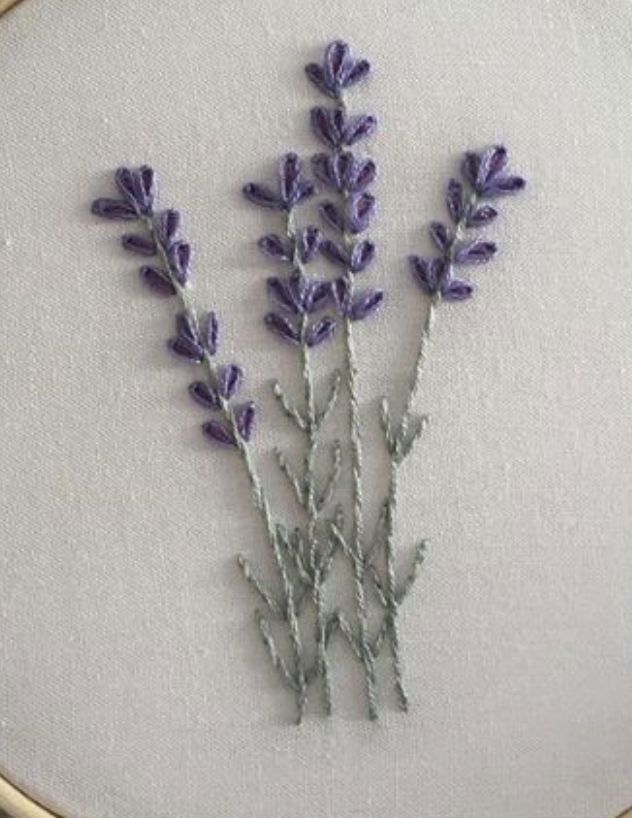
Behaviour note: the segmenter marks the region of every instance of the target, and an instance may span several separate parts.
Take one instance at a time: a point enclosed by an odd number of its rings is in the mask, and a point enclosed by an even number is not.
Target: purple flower
[[[376,212],[376,200],[372,194],[364,192],[352,195],[347,205],[345,214],[331,201],[323,201],[319,208],[320,215],[327,224],[342,234],[347,231],[355,235],[367,229]]]
[[[168,250],[175,238],[179,228],[181,219],[179,211],[170,209],[161,212],[154,217],[154,228],[157,240],[165,250]]]
[[[455,179],[449,181],[446,194],[446,206],[451,219],[455,226],[451,229],[441,222],[432,222],[429,229],[432,240],[440,252],[439,258],[426,258],[414,255],[409,259],[414,278],[427,295],[449,301],[465,301],[473,295],[473,284],[454,275],[454,266],[483,264],[489,262],[498,251],[495,243],[481,238],[463,239],[464,231],[484,226],[492,222],[498,215],[497,209],[487,204],[481,204],[481,200],[504,193],[516,192],[526,186],[523,178],[507,173],[508,153],[504,146],[494,145],[479,153],[470,151],[465,153],[462,165],[462,174],[471,191],[467,194],[463,183]]]
[[[363,240],[354,244],[349,251],[343,248],[330,239],[323,242],[322,249],[323,254],[331,261],[338,264],[354,273],[359,273],[366,269],[372,262],[375,256],[375,245],[370,240]]]
[[[202,381],[195,381],[189,385],[189,393],[194,400],[205,408],[214,411],[220,409],[220,401],[217,391],[207,383]]]
[[[193,363],[201,363],[204,358],[204,349],[198,334],[197,329],[191,316],[188,312],[182,312],[176,318],[176,336],[168,341],[169,348],[177,355]]]
[[[505,147],[501,145],[494,145],[480,153],[470,152],[465,153],[462,166],[463,175],[481,198],[488,198],[517,192],[523,189],[526,184],[525,180],[521,177],[505,173],[508,162],[508,153]]]
[[[302,164],[297,154],[290,152],[282,157],[279,168],[279,177],[278,192],[274,192],[270,187],[256,183],[248,183],[243,188],[243,193],[249,201],[260,206],[275,209],[289,211],[315,193],[315,189],[312,182],[302,177]]]
[[[92,213],[101,217],[116,220],[134,221],[138,219],[138,215],[136,209],[128,203],[120,200],[109,198],[100,198],[93,201],[91,207]]]
[[[230,400],[239,390],[243,381],[243,371],[237,364],[232,364],[222,367],[219,371],[217,378],[217,389],[220,396],[226,400]]]
[[[276,234],[267,234],[259,239],[258,246],[264,254],[280,262],[295,263],[295,251],[301,263],[306,264],[314,260],[320,251],[323,238],[322,233],[318,227],[308,226],[297,231],[296,236],[292,239],[282,238]]]
[[[156,245],[153,239],[147,236],[136,234],[123,234],[121,238],[121,243],[125,250],[146,256],[152,256],[156,254]]]
[[[330,284],[325,281],[308,278],[299,270],[295,270],[287,279],[272,277],[267,279],[268,295],[278,306],[294,314],[312,314],[324,306],[327,302],[331,294]]]
[[[357,293],[352,294],[349,280],[345,275],[333,281],[332,290],[334,299],[340,313],[353,321],[363,320],[375,312],[382,304],[385,296],[383,290],[371,289],[363,290]]]
[[[176,295],[176,290],[168,274],[162,269],[152,266],[144,266],[140,268],[139,272],[145,284],[151,289],[158,294],[166,296],[172,296]]]
[[[336,189],[341,192],[356,193],[363,192],[375,179],[377,172],[376,164],[370,159],[358,160],[349,152],[341,152],[329,155],[324,153],[315,154],[312,158],[312,165],[315,176],[325,184]]]
[[[305,339],[307,346],[312,347],[318,346],[324,341],[333,335],[336,325],[335,320],[330,316],[325,316],[307,327]]]
[[[124,167],[118,169],[115,174],[115,181],[119,191],[124,200],[135,209],[139,215],[151,215],[155,194],[155,174],[151,167],[144,165],[136,169],[132,169]]]
[[[270,312],[264,317],[264,321],[268,329],[290,343],[296,344],[300,343],[300,333],[294,321],[288,317],[278,313]]]
[[[338,150],[345,146],[351,146],[360,140],[372,134],[377,126],[377,120],[372,115],[362,115],[348,118],[341,108],[331,109],[319,106],[312,109],[311,114],[311,120],[312,128],[316,136],[330,148],[334,150]]]
[[[335,99],[340,99],[343,90],[366,78],[370,71],[370,64],[364,59],[357,60],[352,58],[349,46],[342,41],[338,40],[331,43],[326,49],[323,64],[311,63],[306,66],[305,70],[308,77],[321,92]]]
[[[190,276],[191,248],[189,244],[183,241],[178,240],[172,244],[167,253],[167,257],[169,262],[171,272],[176,281],[182,286],[185,286],[189,280]]]
[[[216,420],[210,420],[205,423],[202,426],[203,433],[214,442],[224,446],[235,447],[236,443],[235,437],[231,429],[225,424]]]
[[[241,437],[246,441],[250,440],[254,429],[256,413],[255,403],[249,402],[236,408],[234,415],[237,429]]]

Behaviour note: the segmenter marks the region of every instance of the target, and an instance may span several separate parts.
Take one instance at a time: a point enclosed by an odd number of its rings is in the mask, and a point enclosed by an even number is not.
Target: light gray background
[[[622,0],[423,0],[118,1],[108,4],[27,0],[0,23],[0,323],[2,455],[0,467],[0,768],[17,783],[69,815],[90,818],[169,816],[476,818],[608,818],[632,801],[632,237],[632,6]],[[186,232],[196,249],[196,297],[222,311],[226,346],[249,370],[248,388],[265,412],[257,444],[264,472],[270,471],[269,447],[281,437],[294,444],[268,396],[267,378],[281,371],[295,385],[294,357],[264,331],[262,281],[269,270],[251,244],[259,233],[278,227],[275,217],[241,203],[241,183],[267,175],[282,150],[314,151],[305,113],[318,99],[300,68],[336,36],[346,37],[376,66],[373,80],[353,97],[353,105],[378,112],[381,127],[370,147],[380,166],[379,264],[370,277],[389,289],[389,308],[360,338],[365,418],[374,423],[374,398],[385,388],[400,389],[410,363],[423,303],[406,273],[406,254],[430,248],[422,226],[443,213],[442,188],[462,149],[504,139],[531,186],[521,200],[506,201],[495,235],[503,251],[494,265],[476,272],[480,292],[473,303],[441,314],[419,408],[432,414],[431,431],[407,468],[399,533],[403,548],[423,534],[431,539],[427,569],[404,611],[402,629],[413,707],[407,718],[388,706],[378,727],[363,721],[359,681],[348,668],[335,679],[340,714],[328,723],[312,715],[300,731],[287,725],[292,705],[270,670],[250,620],[255,601],[236,573],[232,556],[239,549],[270,565],[239,463],[200,440],[197,413],[183,393],[189,373],[162,352],[172,306],[146,296],[117,240],[120,229],[90,217],[89,201],[109,191],[111,169],[122,163],[151,162],[160,172],[165,202],[187,212]],[[334,344],[322,361],[330,365],[340,352]]]

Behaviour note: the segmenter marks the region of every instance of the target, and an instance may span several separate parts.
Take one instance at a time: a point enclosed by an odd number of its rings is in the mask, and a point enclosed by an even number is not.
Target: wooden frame
[[[53,812],[31,798],[0,774],[0,813],[4,812],[11,818],[62,818],[58,814]],[[0,17],[18,4],[22,0],[0,0]],[[615,818],[632,818],[632,806],[620,814]]]

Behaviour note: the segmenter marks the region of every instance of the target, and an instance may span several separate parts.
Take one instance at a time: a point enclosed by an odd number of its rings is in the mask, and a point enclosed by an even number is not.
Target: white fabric
[[[632,11],[625,1],[369,0],[205,0],[96,3],[27,0],[0,22],[0,298],[2,456],[0,466],[0,768],[16,782],[68,815],[101,818],[179,815],[185,818],[352,818],[414,818],[608,818],[632,802],[632,195]],[[315,150],[305,116],[319,97],[303,78],[302,65],[339,35],[374,63],[374,78],[351,98],[353,107],[377,112],[381,129],[369,147],[380,165],[379,263],[369,277],[389,288],[388,310],[359,333],[365,416],[374,431],[375,398],[383,389],[400,391],[412,359],[423,302],[405,268],[408,253],[430,249],[423,225],[443,214],[442,191],[464,148],[504,140],[531,186],[521,198],[502,203],[503,217],[492,232],[502,248],[497,263],[476,271],[477,300],[441,312],[419,408],[432,414],[431,430],[407,467],[399,534],[403,555],[418,536],[430,537],[427,567],[403,611],[402,630],[412,712],[402,717],[388,700],[378,727],[364,721],[360,678],[339,646],[335,684],[339,715],[328,722],[312,714],[300,730],[288,725],[292,701],[277,683],[251,622],[255,601],[233,564],[240,549],[270,573],[270,560],[239,463],[200,439],[201,414],[185,395],[188,371],[163,352],[173,305],[147,296],[117,242],[122,228],[91,217],[88,203],[111,189],[111,170],[122,163],[151,162],[160,173],[164,203],[182,208],[196,255],[196,296],[222,312],[224,347],[247,367],[249,392],[264,408],[257,444],[265,474],[273,472],[268,450],[280,439],[297,444],[269,397],[268,378],[280,374],[296,389],[295,358],[262,327],[264,264],[252,241],[279,223],[240,200],[240,184],[267,176],[284,149]],[[322,358],[323,369],[340,354],[336,344]],[[275,503],[291,501],[276,486]]]

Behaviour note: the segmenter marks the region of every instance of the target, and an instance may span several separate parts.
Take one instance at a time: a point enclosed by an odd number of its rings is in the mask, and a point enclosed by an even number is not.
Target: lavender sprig
[[[497,210],[487,203],[489,199],[518,192],[524,188],[526,182],[520,177],[508,173],[508,152],[503,146],[494,145],[480,153],[470,152],[465,154],[462,169],[463,180],[451,179],[447,188],[446,203],[452,226],[439,222],[432,222],[429,229],[431,238],[440,254],[433,257],[410,256],[410,266],[415,280],[430,300],[420,336],[420,343],[399,422],[395,427],[392,420],[389,402],[384,396],[381,403],[381,422],[390,459],[390,478],[388,495],[383,508],[384,542],[386,562],[386,578],[383,582],[372,565],[371,574],[387,613],[379,639],[389,637],[396,692],[400,709],[408,709],[408,698],[404,685],[398,631],[398,613],[401,602],[410,588],[423,557],[424,543],[420,543],[414,553],[412,565],[404,582],[398,587],[396,580],[394,549],[394,535],[399,467],[427,426],[428,416],[414,414],[413,405],[419,389],[437,309],[441,303],[467,301],[473,295],[473,286],[470,281],[455,275],[455,269],[489,262],[497,252],[496,244],[480,237],[467,238],[468,231],[488,225],[498,216]]]
[[[358,635],[355,644],[364,668],[368,711],[370,719],[377,718],[375,658],[370,638],[365,590],[364,523],[362,472],[362,429],[357,388],[358,372],[353,329],[355,323],[372,315],[383,302],[384,294],[382,290],[368,289],[356,292],[355,276],[367,268],[375,256],[375,248],[372,242],[357,238],[370,226],[376,211],[376,199],[367,189],[376,176],[375,164],[370,159],[360,159],[347,149],[372,134],[377,124],[374,116],[365,114],[352,116],[348,115],[344,90],[369,75],[369,61],[353,59],[348,44],[337,40],[327,47],[322,66],[311,64],[306,67],[307,77],[324,93],[335,101],[334,109],[318,106],[311,110],[311,125],[315,135],[332,152],[315,154],[312,161],[315,175],[335,192],[337,200],[328,199],[321,203],[320,213],[324,223],[336,233],[336,239],[326,241],[324,252],[329,260],[341,268],[342,273],[333,284],[333,292],[344,326],[347,390],[349,397],[349,414],[353,491],[353,528],[349,543],[339,529],[335,534],[353,566],[358,627]]]
[[[175,210],[155,211],[155,173],[146,164],[137,169],[120,168],[115,175],[115,181],[122,199],[98,199],[92,203],[92,213],[110,219],[139,222],[146,232],[138,234],[125,234],[121,240],[125,249],[143,256],[156,256],[156,261],[150,266],[141,266],[140,273],[146,284],[158,295],[177,297],[182,308],[176,317],[176,333],[167,343],[171,351],[185,361],[203,368],[207,376],[191,383],[189,389],[192,399],[216,416],[202,425],[202,432],[213,442],[237,450],[246,469],[254,504],[261,515],[280,579],[283,597],[280,603],[260,582],[241,557],[239,565],[271,611],[287,624],[293,659],[292,669],[280,656],[264,615],[257,611],[257,624],[272,661],[286,683],[295,693],[299,718],[303,711],[307,685],[302,643],[296,610],[295,592],[281,548],[278,533],[279,528],[255,466],[250,444],[256,413],[255,405],[250,401],[236,405],[232,402],[242,385],[243,373],[237,364],[219,365],[215,362],[219,338],[219,328],[216,314],[210,311],[202,323],[191,302],[188,290],[191,276],[191,247],[177,236],[181,218]]]
[[[329,660],[327,654],[327,617],[324,598],[324,585],[331,563],[331,551],[321,529],[322,516],[333,494],[340,472],[340,445],[334,441],[332,448],[332,466],[324,487],[320,488],[316,477],[316,462],[322,426],[334,404],[338,393],[339,373],[333,372],[330,396],[323,410],[317,410],[311,359],[312,351],[333,335],[336,328],[336,319],[322,311],[331,303],[331,283],[307,275],[305,267],[317,258],[323,246],[323,235],[316,226],[298,228],[296,224],[296,208],[314,193],[314,185],[303,177],[301,159],[293,152],[282,157],[279,168],[279,189],[275,209],[285,211],[285,237],[269,233],[258,240],[263,253],[289,270],[288,275],[268,277],[267,293],[275,309],[267,313],[264,320],[269,330],[300,349],[305,408],[299,410],[291,402],[278,381],[274,383],[273,390],[287,416],[294,421],[305,437],[305,447],[302,476],[298,477],[285,452],[276,451],[279,467],[288,480],[305,515],[306,521],[305,531],[296,530],[293,536],[284,533],[283,542],[295,565],[298,583],[311,594],[316,612],[316,665],[307,680],[319,675],[323,681],[323,703],[326,714],[332,713],[332,701]],[[258,205],[269,208],[272,195],[268,186],[250,183],[242,189],[246,198]]]

